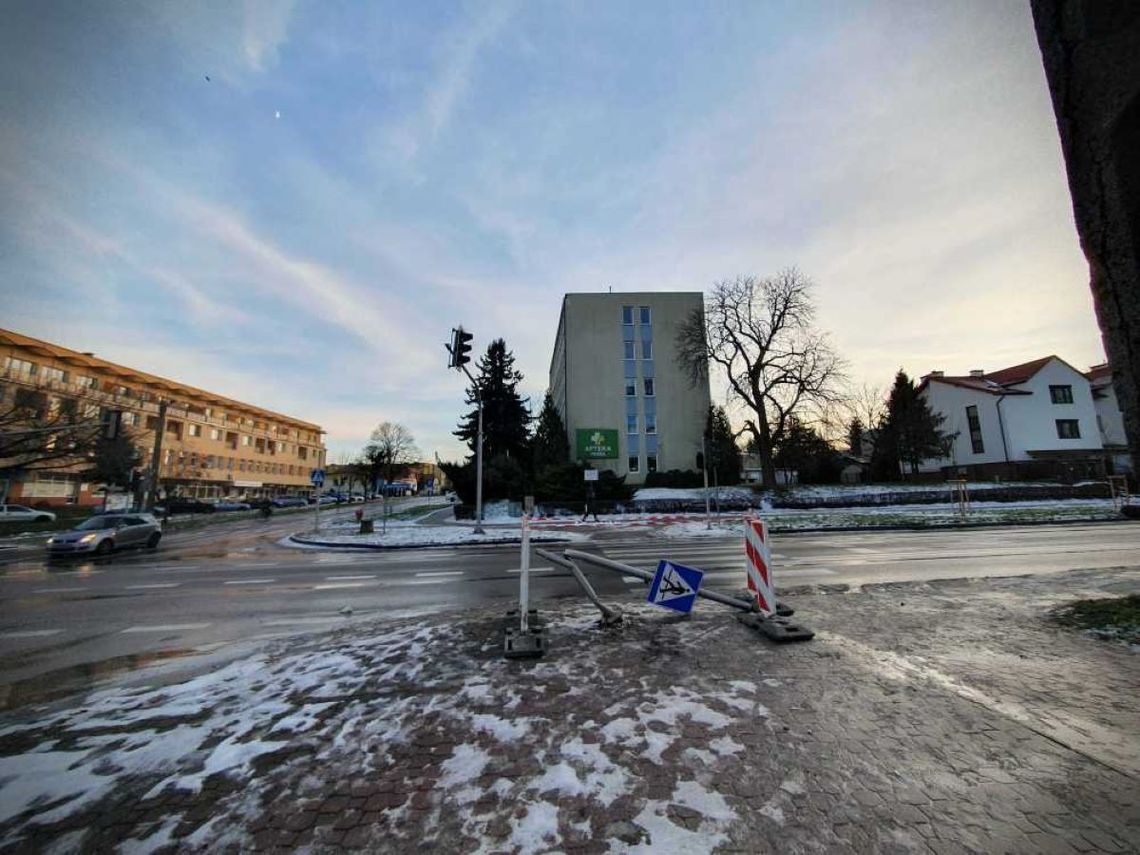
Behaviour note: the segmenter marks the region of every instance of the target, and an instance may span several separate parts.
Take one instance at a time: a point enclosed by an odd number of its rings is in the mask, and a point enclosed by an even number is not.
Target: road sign
[[[592,469],[584,469],[584,480],[588,482],[595,482],[599,480],[599,474],[598,470]]]
[[[325,470],[317,468],[310,471],[310,481],[315,486],[322,486],[325,480]]]
[[[661,560],[651,585],[647,600],[651,604],[657,605],[683,613],[692,611],[703,576],[702,570],[681,565],[665,560]]]

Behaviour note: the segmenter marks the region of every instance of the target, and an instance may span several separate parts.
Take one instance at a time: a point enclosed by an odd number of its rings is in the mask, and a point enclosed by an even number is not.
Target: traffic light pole
[[[168,403],[167,399],[160,399],[151,462],[147,491],[146,510],[153,511],[155,503],[159,476],[159,467],[161,459],[161,453]]]
[[[471,382],[476,394],[478,409],[478,430],[476,450],[476,522],[473,530],[475,534],[484,534],[483,520],[483,400],[480,387],[465,365],[469,360],[468,353],[472,336],[461,327],[454,329],[452,343],[444,345],[451,357],[448,367],[461,369]]]

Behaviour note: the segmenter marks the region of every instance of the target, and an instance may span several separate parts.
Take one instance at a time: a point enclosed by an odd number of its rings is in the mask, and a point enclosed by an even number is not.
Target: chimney
[[[932,370],[929,374],[930,377],[940,378],[944,376],[944,370]]]
[[[973,378],[983,378],[985,374],[984,369],[970,369],[969,376]]]

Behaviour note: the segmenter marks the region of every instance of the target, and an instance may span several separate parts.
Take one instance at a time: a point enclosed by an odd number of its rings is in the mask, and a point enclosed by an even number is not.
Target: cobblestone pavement
[[[81,850],[208,851],[279,849],[474,852],[1117,852],[1140,851],[1140,653],[1053,626],[1042,618],[1049,606],[1076,597],[1140,590],[1140,569],[1123,569],[1048,576],[790,590],[784,596],[818,635],[812,642],[774,647],[735,620],[728,610],[702,601],[690,619],[629,602],[621,628],[599,629],[594,612],[574,602],[546,611],[549,654],[537,662],[502,659],[499,614],[488,611],[397,625],[367,625],[287,645],[179,686],[113,690],[0,720],[0,847],[5,851]]]

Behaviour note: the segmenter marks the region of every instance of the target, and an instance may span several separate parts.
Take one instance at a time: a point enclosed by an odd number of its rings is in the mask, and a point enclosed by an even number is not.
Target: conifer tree
[[[888,399],[886,420],[876,441],[874,475],[888,479],[900,477],[904,466],[915,474],[923,460],[946,457],[956,434],[947,434],[940,429],[946,417],[933,412],[924,398],[920,397],[912,380],[900,368]]]
[[[478,436],[478,393],[482,394],[484,410],[484,463],[502,454],[526,462],[529,449],[529,423],[531,419],[525,401],[516,390],[524,376],[514,368],[514,358],[502,338],[493,341],[479,361],[475,383],[468,387],[465,402],[473,407],[464,417],[454,435],[465,441],[474,455]]]
[[[860,418],[857,416],[851,420],[848,430],[848,447],[850,454],[860,458],[863,453],[863,441],[864,427]]]
[[[741,466],[740,453],[727,414],[722,406],[709,406],[705,431],[706,445],[709,456],[709,464],[710,472],[715,472],[716,482],[721,485],[739,484]]]
[[[570,452],[565,426],[551,396],[548,392],[544,398],[542,410],[539,415],[532,443],[533,465],[536,473],[547,466],[568,464]]]

